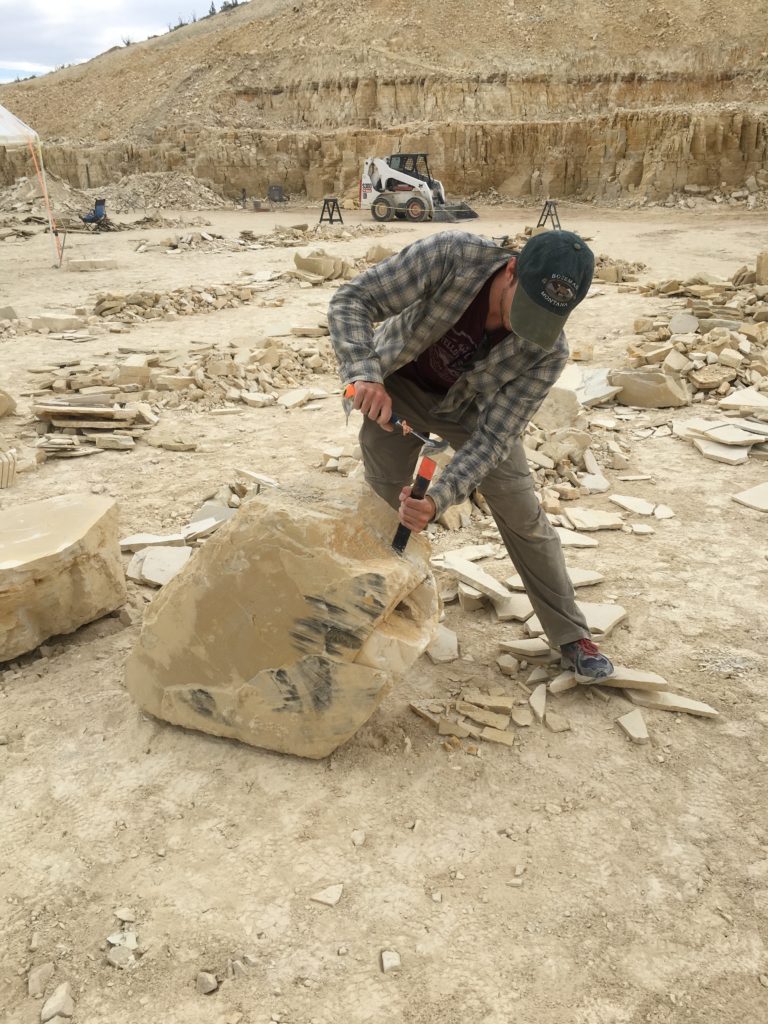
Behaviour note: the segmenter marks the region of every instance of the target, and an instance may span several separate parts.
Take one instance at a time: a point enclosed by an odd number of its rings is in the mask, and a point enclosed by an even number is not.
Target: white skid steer
[[[365,159],[360,186],[360,209],[370,209],[374,220],[387,221],[398,218],[417,222],[427,220],[449,222],[477,218],[478,214],[465,203],[447,203],[442,183],[431,176],[426,153],[411,154],[397,153],[384,158],[372,157]]]

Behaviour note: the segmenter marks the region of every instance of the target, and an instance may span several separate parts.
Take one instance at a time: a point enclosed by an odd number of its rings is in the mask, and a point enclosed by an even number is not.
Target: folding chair
[[[97,199],[94,204],[94,208],[85,215],[81,215],[81,219],[85,224],[97,227],[106,221],[106,199]]]

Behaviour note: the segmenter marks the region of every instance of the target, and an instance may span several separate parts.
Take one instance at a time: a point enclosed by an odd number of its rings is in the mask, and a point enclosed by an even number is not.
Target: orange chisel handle
[[[411,492],[411,498],[421,499],[425,496],[437,466],[433,460],[425,456],[421,461]],[[411,530],[400,523],[393,540],[392,546],[395,551],[402,554],[411,534]]]

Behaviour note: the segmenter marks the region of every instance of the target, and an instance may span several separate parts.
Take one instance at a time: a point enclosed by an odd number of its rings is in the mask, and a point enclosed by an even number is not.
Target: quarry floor
[[[662,673],[674,687],[719,709],[717,721],[647,711],[650,745],[632,746],[614,723],[630,706],[618,694],[605,704],[578,690],[558,698],[572,731],[555,735],[538,726],[522,731],[518,749],[483,745],[481,758],[445,751],[430,726],[408,710],[409,699],[443,695],[461,679],[520,690],[495,667],[499,639],[523,629],[448,605],[445,621],[460,637],[462,660],[442,667],[422,658],[355,737],[324,762],[302,761],[175,728],[141,715],[123,688],[123,666],[141,628],[110,617],[50,643],[0,680],[0,917],[0,1021],[34,1024],[42,1004],[26,995],[26,970],[52,960],[56,981],[72,982],[76,1024],[270,1024],[434,1024],[672,1024],[755,1024],[768,1016],[768,818],[765,783],[768,760],[768,518],[733,502],[730,496],[767,478],[764,461],[733,468],[703,459],[691,446],[672,437],[632,440],[631,469],[654,480],[620,485],[623,492],[667,503],[677,514],[648,537],[601,531],[598,549],[567,552],[569,564],[601,570],[607,579],[588,597],[617,599],[630,614],[604,646],[621,663]],[[179,454],[149,447],[45,464],[0,494],[0,507],[103,485],[119,502],[122,532],[163,532],[181,522],[239,466],[270,474],[297,500],[320,505],[360,485],[318,470],[320,447],[355,439],[335,399],[314,410],[250,409],[226,417],[191,409],[162,413],[200,435],[202,451]],[[134,252],[136,239],[168,236],[161,230],[68,237],[69,256],[117,258],[119,270],[74,275],[53,269],[48,237],[0,247],[0,301],[27,315],[91,305],[97,291],[233,282],[241,270],[286,269],[294,264],[290,247],[230,254]],[[767,213],[606,211],[560,204],[562,225],[589,236],[597,253],[647,264],[641,279],[731,274],[767,246]],[[145,326],[78,345],[33,335],[0,343],[0,383],[18,396],[31,386],[29,370],[52,357],[115,351],[123,341],[178,345],[288,330],[323,314],[333,289],[285,285],[282,308],[243,308]],[[675,304],[604,285],[572,318],[571,342],[595,341],[594,365],[621,365],[634,318]],[[268,213],[231,210],[204,215],[224,235],[317,219],[318,209]],[[117,907],[132,908],[143,955],[134,968],[120,972],[105,961],[105,939],[118,928]],[[468,228],[487,235],[513,234],[536,220],[533,209],[491,207]],[[383,237],[327,243],[329,252],[361,257],[373,240],[398,247],[438,227],[393,225]],[[235,953],[252,955],[255,966],[206,997],[194,988],[198,971],[219,973]],[[0,421],[0,438],[8,442],[29,428],[23,396],[17,416]],[[345,893],[334,909],[310,901],[311,894],[342,881]],[[480,524],[439,539],[444,548],[481,540]],[[378,957],[387,948],[401,954],[402,970],[384,975]],[[134,614],[153,592],[129,584]],[[333,375],[320,374],[316,384],[331,391],[339,385]],[[505,560],[489,564],[501,580],[512,572]],[[582,503],[608,510],[607,494]]]

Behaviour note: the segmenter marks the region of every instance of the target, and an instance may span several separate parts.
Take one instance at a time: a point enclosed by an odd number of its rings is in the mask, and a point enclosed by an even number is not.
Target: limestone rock
[[[547,431],[553,431],[563,427],[571,427],[577,425],[580,416],[583,412],[583,408],[575,391],[569,388],[556,385],[551,388],[534,417],[536,425]]]
[[[71,1018],[74,1012],[74,1003],[71,993],[71,987],[69,981],[59,985],[43,1006],[41,1012],[41,1022],[47,1022],[58,1016],[66,1018]]]
[[[32,997],[37,998],[41,998],[49,981],[51,980],[54,974],[54,964],[51,962],[47,962],[30,969],[28,977],[28,994]]]
[[[254,497],[203,546],[149,607],[137,646],[128,662],[126,679],[128,690],[144,710],[169,722],[273,750],[315,758],[324,757],[346,741],[369,718],[398,675],[409,667],[429,644],[438,620],[438,597],[428,562],[428,542],[413,536],[403,557],[390,548],[398,519],[381,500],[367,493],[356,506],[330,514],[273,497],[269,501]]]
[[[768,512],[768,483],[763,483],[740,493],[732,496],[733,500],[754,510],[764,512]]]
[[[637,708],[616,719],[617,723],[632,742],[638,744],[644,744],[649,742],[649,737],[644,719],[640,710]]]
[[[9,392],[2,388],[0,388],[0,418],[15,411],[16,407],[16,401]]]
[[[690,404],[691,398],[687,385],[682,381],[658,369],[640,369],[612,371],[608,378],[610,384],[622,387],[616,398],[620,404],[645,408],[657,408],[678,407]]]
[[[117,507],[111,499],[95,495],[74,493],[43,500],[0,512],[0,663],[35,648],[50,636],[70,633],[87,623],[119,608],[126,599],[125,581],[120,556]]]

